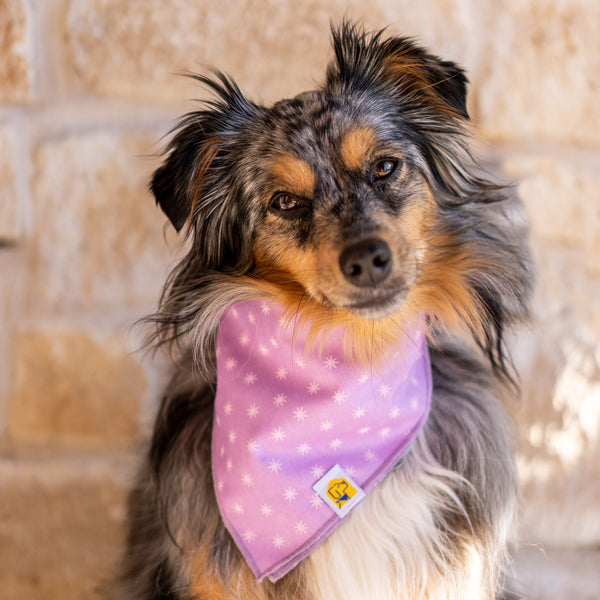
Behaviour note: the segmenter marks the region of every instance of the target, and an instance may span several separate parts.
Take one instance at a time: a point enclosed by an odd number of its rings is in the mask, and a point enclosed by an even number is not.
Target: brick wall
[[[516,571],[536,600],[596,598],[600,559],[593,549],[600,547],[600,100],[600,5],[594,0],[374,0],[288,3],[235,0],[0,0],[0,591],[4,600],[93,598],[118,559],[125,494],[134,470],[136,450],[147,434],[163,378],[161,362],[138,352],[142,332],[131,325],[154,308],[160,287],[177,253],[176,239],[145,189],[163,135],[201,92],[175,74],[213,63],[233,75],[252,99],[267,102],[305,90],[321,78],[329,54],[328,21],[344,15],[419,38],[441,56],[459,61],[468,69],[471,82],[470,110],[488,155],[512,179],[519,180],[532,225],[532,240],[540,272],[532,326],[517,337],[516,355],[523,372],[524,398],[520,409],[522,497],[520,538],[526,549],[517,554]],[[540,543],[546,554],[530,549]]]

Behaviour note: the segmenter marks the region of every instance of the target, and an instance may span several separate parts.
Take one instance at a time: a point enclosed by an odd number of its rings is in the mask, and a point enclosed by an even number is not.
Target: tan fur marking
[[[271,173],[281,184],[285,190],[306,197],[310,197],[314,195],[316,184],[316,177],[314,171],[310,165],[301,159],[290,154],[284,154],[276,157],[272,162],[271,167]]]
[[[340,145],[340,152],[342,159],[348,168],[353,169],[357,169],[361,168],[371,155],[376,143],[376,138],[374,130],[369,127],[359,127],[361,128],[352,129],[347,132],[343,138]]]

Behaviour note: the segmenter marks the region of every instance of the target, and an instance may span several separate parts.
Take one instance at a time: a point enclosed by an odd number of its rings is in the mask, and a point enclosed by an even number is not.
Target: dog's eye
[[[271,200],[269,206],[271,211],[278,214],[283,217],[290,218],[300,218],[305,216],[309,212],[309,208],[307,202],[301,198],[293,194],[286,192],[279,192],[274,195]]]
[[[388,177],[394,173],[398,165],[398,160],[393,158],[384,158],[375,162],[372,169],[372,177],[375,181],[384,179]]]

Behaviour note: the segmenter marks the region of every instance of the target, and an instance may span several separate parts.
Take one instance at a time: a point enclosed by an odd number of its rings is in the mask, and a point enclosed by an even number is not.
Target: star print
[[[315,494],[312,498],[310,502],[312,507],[316,509],[318,509],[322,507],[324,503],[318,494]]]
[[[371,429],[372,428],[367,426],[360,429],[359,432],[362,435],[364,435],[368,433]]]
[[[268,467],[270,471],[276,474],[281,470],[282,466],[280,461],[275,459],[272,459],[269,464]]]
[[[222,481],[220,481],[217,483],[217,487],[219,491],[222,491],[224,488],[224,482]]]
[[[277,394],[279,395],[275,396],[274,401],[275,406],[280,407],[284,405],[287,401],[287,397],[283,394]]]
[[[243,538],[245,542],[249,543],[253,542],[256,538],[257,533],[253,530],[246,530],[243,535]]]
[[[233,407],[231,402],[227,402],[224,406],[224,412],[226,416],[232,415],[231,414],[233,410]]]
[[[279,343],[276,338],[272,337],[270,337],[270,343],[273,348],[277,348],[279,347]]]
[[[231,460],[232,459],[228,459],[226,463],[226,467],[227,471],[231,471],[233,468],[233,464]]]
[[[286,435],[285,431],[280,427],[277,427],[272,431],[271,436],[274,441],[281,441],[285,439]]]
[[[381,396],[385,397],[389,396],[391,389],[389,385],[387,384],[382,384],[379,388],[379,392]]]
[[[307,389],[308,393],[312,395],[316,394],[319,390],[321,386],[317,383],[313,381],[309,385]]]
[[[256,404],[252,404],[246,411],[249,418],[254,419],[258,415],[260,411]]]
[[[225,364],[226,370],[230,371],[234,369],[237,365],[237,361],[233,358],[229,358],[226,362]]]
[[[286,501],[291,502],[296,498],[297,494],[297,490],[290,486],[285,491],[283,495]]]
[[[353,418],[355,419],[359,419],[365,416],[367,411],[362,407],[358,407],[353,413]]]
[[[297,448],[298,453],[301,455],[305,455],[309,453],[311,449],[311,448],[310,444],[305,442],[306,443],[301,443]]]
[[[380,438],[384,439],[390,436],[391,431],[389,427],[385,427],[381,429],[378,434]]]
[[[244,378],[244,383],[247,385],[252,385],[256,382],[257,378],[257,377],[253,372],[249,372]]]
[[[280,380],[284,380],[286,377],[288,372],[286,368],[282,366],[277,370],[276,375],[277,379]]]
[[[336,368],[338,365],[339,361],[336,357],[329,355],[326,359],[324,363],[325,366],[330,370]]]
[[[320,479],[324,474],[325,470],[322,466],[318,465],[314,465],[311,471],[312,476],[316,479]]]
[[[323,421],[320,426],[321,431],[328,431],[332,429],[333,425],[332,421],[328,420],[324,421]]]
[[[367,382],[369,377],[370,376],[366,373],[365,373],[359,378],[358,382],[359,384],[363,384]]]
[[[250,487],[254,485],[254,481],[253,478],[250,473],[244,473],[242,477],[242,482],[244,486]]]
[[[247,451],[251,454],[254,454],[258,449],[258,443],[254,440],[252,439],[247,442],[246,447]]]
[[[305,368],[306,364],[305,362],[302,358],[298,358],[295,362],[296,366],[297,366],[301,369]]]
[[[261,306],[261,311],[264,315],[268,315],[271,311],[271,307],[265,303],[262,303]]]
[[[244,513],[244,509],[242,505],[238,503],[235,503],[233,507],[234,512],[238,515],[240,515]]]
[[[344,470],[348,476],[353,477],[356,475],[356,469],[352,466],[346,466],[345,465]]]
[[[347,393],[341,390],[339,390],[334,394],[333,398],[336,404],[341,404],[345,401],[347,397]]]
[[[295,526],[295,529],[298,534],[302,535],[307,533],[308,529],[306,525],[303,521],[298,521]]]
[[[248,320],[251,324],[255,324],[256,319],[254,314],[253,313],[249,313],[248,316]]]
[[[295,409],[294,413],[294,417],[297,422],[302,422],[306,420],[307,416],[307,412],[304,408],[304,407],[300,406]]]
[[[234,430],[231,430],[228,435],[228,439],[231,444],[235,443],[236,439],[237,439],[237,435]]]
[[[401,414],[401,412],[400,408],[396,407],[390,411],[390,418],[394,419],[398,418]]]
[[[340,448],[342,444],[342,442],[339,438],[335,438],[337,439],[332,440],[329,445],[331,449],[336,450]]]
[[[246,334],[242,334],[242,336],[240,336],[239,341],[240,345],[243,347],[247,346],[250,340],[249,336]]]
[[[262,356],[266,356],[269,354],[269,350],[266,346],[261,344],[259,347],[259,352],[260,352]]]
[[[374,462],[376,458],[376,457],[375,453],[371,450],[369,450],[364,453],[364,457],[367,462]]]
[[[266,517],[270,517],[271,516],[273,511],[271,506],[267,504],[263,504],[260,508],[260,511],[262,515]]]
[[[278,534],[273,539],[273,546],[278,549],[280,549],[285,545],[285,541],[283,537],[282,536]]]

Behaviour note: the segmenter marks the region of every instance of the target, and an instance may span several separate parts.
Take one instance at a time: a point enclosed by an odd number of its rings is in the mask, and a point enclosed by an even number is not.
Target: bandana
[[[217,368],[218,376],[212,444],[213,475],[218,503],[225,525],[259,581],[266,577],[276,582],[323,542],[375,485],[385,477],[412,443],[428,417],[431,394],[431,374],[426,339],[418,323],[408,329],[385,364],[372,369],[344,362],[344,329],[335,329],[320,347],[305,349],[306,330],[283,319],[281,306],[270,302],[250,301],[234,305],[223,314],[217,337]]]

